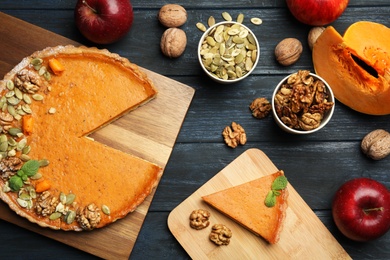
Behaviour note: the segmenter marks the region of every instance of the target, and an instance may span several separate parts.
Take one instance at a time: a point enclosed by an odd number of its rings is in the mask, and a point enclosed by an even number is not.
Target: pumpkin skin
[[[343,37],[331,26],[327,27],[319,37],[314,45],[312,54],[314,69],[317,74],[326,80],[331,87],[337,100],[354,110],[365,114],[374,115],[383,115],[390,114],[390,29],[382,24],[366,21],[362,21],[353,24],[347,29]]]

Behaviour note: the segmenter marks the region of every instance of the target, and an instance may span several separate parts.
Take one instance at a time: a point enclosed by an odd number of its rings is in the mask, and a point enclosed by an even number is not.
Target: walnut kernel
[[[202,209],[197,209],[199,210],[194,210],[190,215],[189,220],[190,218],[190,226],[193,228],[198,230],[203,229],[209,226],[210,222],[209,220],[210,216],[210,212],[206,210]]]
[[[85,230],[91,230],[95,228],[99,223],[101,219],[100,209],[93,203],[81,209],[78,209],[76,219],[81,228]]]
[[[177,28],[169,28],[163,33],[160,44],[161,49],[164,55],[171,58],[176,58],[180,56],[184,51],[186,47],[187,41],[186,33],[182,30]]]
[[[361,148],[364,154],[365,154],[369,157],[375,160],[379,160],[384,158],[390,154],[390,133],[382,129],[377,129],[367,134],[363,139],[361,143]]]
[[[230,229],[224,225],[222,224],[216,224],[212,226],[211,234],[210,232],[209,238],[211,241],[218,245],[228,245],[230,242],[230,238],[232,237],[232,233]]]
[[[301,43],[298,39],[294,38],[287,38],[278,43],[275,49],[275,56],[277,60],[281,65],[286,66],[292,65],[294,63],[299,59],[303,50],[303,47]]]
[[[239,144],[243,145],[246,143],[247,139],[246,134],[244,128],[240,125],[234,122],[233,121],[230,128],[230,126],[226,126],[222,133],[225,142],[228,146],[232,148],[236,148]]]
[[[162,25],[169,28],[178,27],[182,26],[187,20],[187,13],[185,9],[185,8],[180,5],[176,4],[167,4],[163,6],[162,6],[158,14],[158,19]]]
[[[263,98],[257,98],[251,103],[249,107],[251,111],[253,116],[260,119],[266,117],[270,112],[272,108],[271,104],[270,103],[267,99],[262,97]]]

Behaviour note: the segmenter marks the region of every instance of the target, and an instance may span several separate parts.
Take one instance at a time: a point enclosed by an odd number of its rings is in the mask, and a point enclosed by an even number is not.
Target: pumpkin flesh
[[[325,79],[331,87],[337,100],[350,108],[362,113],[374,115],[383,115],[390,114],[390,29],[383,25],[376,23],[363,21],[355,23],[348,28],[343,37],[331,26],[327,27],[317,40],[313,48],[313,63],[316,74]]]

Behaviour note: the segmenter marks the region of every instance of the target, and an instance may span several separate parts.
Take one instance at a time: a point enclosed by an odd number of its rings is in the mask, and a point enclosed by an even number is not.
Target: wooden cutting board
[[[278,171],[277,167],[273,163],[260,149],[249,149],[238,157],[179,205],[171,212],[168,218],[168,225],[170,230],[192,259],[352,259],[290,184],[288,184],[289,195],[288,202],[289,206],[287,211],[283,229],[278,243],[274,245],[270,244],[219,212],[202,201],[201,197],[221,190],[247,182]],[[232,231],[233,236],[228,246],[217,246],[209,240],[210,226],[219,223],[226,224]],[[202,230],[192,229],[189,225],[189,216],[192,211],[200,208],[209,210],[211,214],[209,227]],[[286,177],[288,178],[288,169],[284,169]]]
[[[163,168],[166,166],[182,124],[194,94],[194,89],[178,82],[150,71],[143,69],[154,83],[158,91],[157,98],[117,120],[104,128],[97,131],[90,136],[97,141],[125,152],[131,153],[157,164]],[[136,240],[154,195],[154,191],[133,213],[111,225],[102,229],[89,232],[68,232],[58,231],[42,228],[18,216],[4,203],[0,202],[0,218],[20,226],[105,259],[128,259]],[[22,58],[46,47],[51,46],[72,44],[79,45],[78,43],[33,25],[0,12],[0,38],[5,40],[0,41],[0,78],[22,60]]]

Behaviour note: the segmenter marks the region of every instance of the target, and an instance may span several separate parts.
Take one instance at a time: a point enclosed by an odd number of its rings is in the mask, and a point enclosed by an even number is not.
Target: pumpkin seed
[[[4,134],[1,134],[0,137],[0,142],[2,143],[3,142],[7,142],[8,141],[8,137]]]
[[[42,95],[38,94],[33,94],[32,97],[34,100],[39,101],[43,100],[44,97]]]
[[[205,32],[206,30],[206,29],[205,25],[199,22],[197,24],[196,22],[196,27],[201,31]]]
[[[232,21],[232,17],[231,16],[228,12],[222,12],[222,16],[224,20],[228,21]]]
[[[17,88],[15,88],[14,93],[15,91],[15,95],[18,99],[22,100],[23,98],[23,93]]]
[[[65,222],[68,224],[70,224],[75,220],[76,216],[76,212],[71,210],[69,211],[68,212],[65,217]]]
[[[53,213],[49,216],[50,221],[51,220],[55,220],[61,217],[62,215],[63,214],[59,212],[55,212]]]
[[[6,142],[1,142],[0,145],[0,152],[6,152],[8,148],[8,141],[4,141]]]
[[[212,16],[211,15],[208,19],[208,24],[211,28],[215,23],[215,18]]]
[[[28,202],[22,199],[18,198],[17,197],[17,201],[20,206],[24,208],[27,208],[28,206]]]
[[[22,151],[22,149],[26,146],[27,142],[27,139],[26,138],[22,138],[18,143],[16,147],[17,151]]]
[[[31,186],[27,186],[30,188],[27,189],[31,198],[34,199],[36,198],[36,193],[35,189]]]
[[[8,80],[6,83],[6,86],[8,90],[13,90],[14,88],[14,82],[12,80]]]
[[[32,59],[30,63],[31,63],[31,65],[35,66],[40,65],[44,62],[43,61],[41,58],[36,58]]]
[[[10,96],[12,97],[8,97],[7,100],[8,104],[13,105],[11,106],[15,106],[19,104],[21,100],[18,98],[14,96]]]
[[[5,95],[5,96],[7,99],[14,96],[15,95],[15,91],[11,90],[12,91],[8,91]]]
[[[31,147],[28,145],[26,145],[22,150],[22,155],[28,155],[31,150]]]
[[[110,215],[110,208],[106,205],[102,205],[102,212],[107,215]]]
[[[48,166],[49,164],[49,160],[45,159],[40,160],[37,162],[39,162],[39,166],[42,167]]]
[[[28,193],[22,192],[19,196],[20,199],[27,201],[31,199],[30,195]]]
[[[32,102],[32,101],[29,95],[27,94],[23,94],[23,98],[22,96],[23,101],[27,104],[31,104]]]
[[[240,13],[237,17],[237,22],[239,23],[243,23],[244,19],[244,14]]]
[[[2,191],[6,193],[6,192],[10,192],[11,190],[10,186],[9,188],[9,183],[8,180],[2,188]]]
[[[8,137],[8,143],[11,147],[15,147],[17,144],[17,143],[14,139],[10,137],[9,139]]]
[[[251,22],[255,25],[259,25],[262,24],[262,19],[256,17],[252,17],[254,18],[251,18]]]
[[[59,198],[61,203],[63,204],[67,203],[66,202],[67,197],[66,199],[67,196],[64,194],[66,193],[61,192]]]
[[[51,76],[50,72],[46,71],[45,71],[43,75],[46,80],[49,81],[51,80]]]
[[[44,66],[40,67],[40,69],[38,70],[38,74],[41,76],[43,76],[46,72],[47,70],[45,66]]]
[[[6,103],[4,103],[2,107],[2,111],[5,112],[7,110],[8,112],[8,104]]]
[[[42,178],[42,174],[38,172],[36,174],[30,177],[30,179],[34,180],[38,180],[38,179]]]
[[[21,129],[19,128],[13,127],[9,129],[8,132],[11,136],[16,136],[20,133],[22,133]]]
[[[73,203],[76,197],[76,195],[71,193],[66,196],[65,205],[69,205]]]
[[[22,104],[22,111],[23,111],[28,114],[31,114],[32,112],[31,108],[30,107],[28,104],[24,104],[23,106]]]
[[[64,205],[60,202],[59,202],[56,207],[55,210],[56,212],[60,212],[63,213],[65,209]]]
[[[31,159],[28,155],[24,154],[21,154],[19,158],[24,162],[29,161]]]

